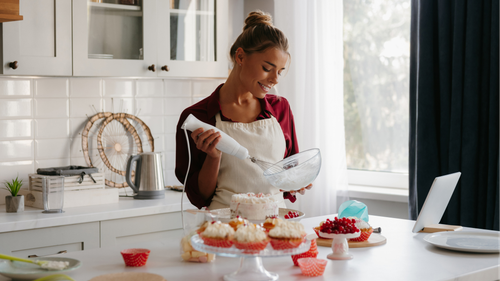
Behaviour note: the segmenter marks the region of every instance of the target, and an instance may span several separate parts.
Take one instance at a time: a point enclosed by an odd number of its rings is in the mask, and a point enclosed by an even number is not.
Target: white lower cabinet
[[[69,252],[80,251],[88,249],[99,248],[99,222],[86,223],[53,227],[35,229],[9,232],[5,233],[0,233],[0,253],[26,258],[35,255],[39,256],[48,255],[52,255],[64,251]]]
[[[103,248],[111,247],[119,245],[139,242],[156,240],[168,237],[182,231],[182,222],[180,212],[174,212],[172,213],[168,213],[143,216],[119,219],[103,221],[101,221],[101,242],[100,247]]]

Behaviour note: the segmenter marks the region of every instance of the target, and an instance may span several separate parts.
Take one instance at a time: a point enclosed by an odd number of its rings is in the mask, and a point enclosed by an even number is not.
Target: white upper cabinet
[[[228,73],[228,64],[227,55],[228,45],[227,40],[228,4],[227,0],[95,0],[99,2],[80,0],[73,0],[73,76],[126,76],[149,77],[165,76],[178,77],[226,77]]]
[[[72,68],[71,31],[71,1],[65,0],[20,0],[20,14],[23,15],[23,20],[19,21],[1,23],[2,32],[1,36],[2,44],[2,50],[1,57],[3,66],[1,74],[12,75],[47,75],[72,76]]]
[[[172,76],[195,77],[205,76],[216,77],[226,77],[228,73],[228,54],[229,49],[228,42],[228,4],[227,0],[171,0],[169,1],[160,1],[159,13],[157,14],[158,30],[158,62],[160,66],[159,76]]]

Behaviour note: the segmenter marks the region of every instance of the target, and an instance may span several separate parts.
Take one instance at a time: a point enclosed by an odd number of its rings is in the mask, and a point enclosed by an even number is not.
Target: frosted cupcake
[[[361,232],[360,236],[356,238],[352,238],[348,240],[350,241],[357,242],[367,241],[373,232],[373,228],[366,222],[363,220],[356,217],[348,217],[351,219],[355,219],[355,225]]]
[[[244,253],[257,253],[264,249],[267,245],[269,243],[269,239],[267,235],[264,230],[260,227],[254,224],[247,224],[238,227],[238,229],[235,233],[233,238],[233,242],[236,248],[242,249]]]
[[[263,226],[266,232],[268,232],[275,227],[283,223],[285,221],[277,217],[273,217],[275,218],[267,218],[263,224]]]
[[[232,239],[235,233],[233,228],[228,224],[217,222],[211,222],[206,228],[200,235],[200,237],[206,245],[216,247],[227,248],[231,247],[233,243]]]
[[[228,224],[235,230],[233,231],[237,231],[238,227],[241,227],[239,226],[251,223],[247,220],[242,218],[243,217],[238,216],[228,222]]]
[[[282,250],[286,249],[297,248],[303,242],[306,235],[303,225],[298,222],[284,222],[278,226],[274,227],[268,234],[271,239],[270,243],[274,250]]]

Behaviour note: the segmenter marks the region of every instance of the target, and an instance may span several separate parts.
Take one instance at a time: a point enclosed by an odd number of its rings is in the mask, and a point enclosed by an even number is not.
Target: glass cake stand
[[[253,254],[245,253],[241,250],[236,248],[233,246],[229,248],[212,247],[204,244],[202,239],[198,235],[194,235],[191,239],[191,243],[194,249],[201,252],[211,253],[222,256],[231,257],[240,257],[240,266],[238,270],[232,273],[224,275],[224,280],[229,281],[251,281],[278,280],[279,274],[267,271],[263,266],[262,257],[277,257],[294,255],[303,253],[309,250],[312,241],[306,239],[299,247],[285,250],[274,250],[269,243],[266,248],[258,253]]]

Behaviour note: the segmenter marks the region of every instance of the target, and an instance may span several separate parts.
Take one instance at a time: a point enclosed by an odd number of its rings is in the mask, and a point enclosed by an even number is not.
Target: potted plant
[[[6,208],[6,212],[10,213],[15,212],[23,212],[24,210],[24,196],[22,195],[18,195],[19,192],[22,186],[22,180],[18,180],[17,176],[15,180],[14,178],[11,182],[5,182],[5,187],[3,188],[10,192],[11,195],[7,195],[5,198]]]

